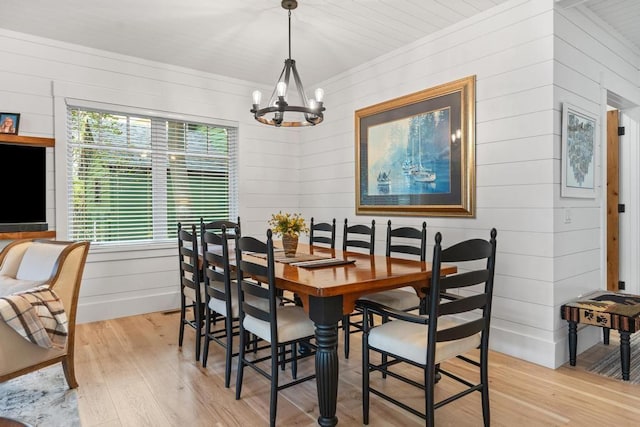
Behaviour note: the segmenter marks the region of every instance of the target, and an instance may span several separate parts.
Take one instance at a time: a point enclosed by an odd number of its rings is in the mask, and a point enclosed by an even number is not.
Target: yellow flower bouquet
[[[293,237],[293,236],[297,237],[300,233],[309,231],[304,219],[299,213],[289,214],[291,213],[282,213],[281,210],[278,214],[273,214],[269,222],[272,232],[283,237],[286,235]]]

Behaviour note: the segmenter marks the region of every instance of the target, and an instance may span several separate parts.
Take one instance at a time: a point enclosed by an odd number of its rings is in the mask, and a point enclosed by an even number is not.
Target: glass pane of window
[[[235,218],[237,210],[236,177],[235,151],[236,147],[235,130],[206,124],[181,122],[159,118],[137,117],[112,112],[83,110],[71,107],[68,111],[68,124],[69,212],[70,238],[91,240],[98,243],[164,240],[176,237],[177,223],[190,224],[198,223],[201,217],[206,221]]]

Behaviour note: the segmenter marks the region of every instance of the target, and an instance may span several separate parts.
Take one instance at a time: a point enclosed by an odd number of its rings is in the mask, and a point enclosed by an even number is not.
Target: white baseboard
[[[554,342],[552,337],[548,340],[530,336],[510,330],[495,327],[491,328],[490,348],[495,351],[553,369],[557,368],[568,361],[568,334],[561,334],[559,339]],[[109,299],[102,299],[98,301],[80,301],[78,306],[77,323],[86,323],[154,312],[175,310],[180,307],[178,291],[160,293],[149,295],[139,295]],[[601,340],[601,328],[591,327],[578,327],[578,355]]]
[[[491,327],[490,348],[495,351],[499,352],[543,366],[553,369],[557,368],[568,362],[569,358],[568,343],[568,332],[555,342],[552,335],[548,340],[521,334],[514,331]],[[601,328],[589,327],[579,328],[578,335],[578,344],[577,353],[578,355],[600,341],[601,333]]]
[[[105,299],[100,301],[86,302],[79,300],[76,323],[85,323],[143,314],[152,312],[174,310],[180,308],[179,293],[177,292],[170,292],[124,298]]]

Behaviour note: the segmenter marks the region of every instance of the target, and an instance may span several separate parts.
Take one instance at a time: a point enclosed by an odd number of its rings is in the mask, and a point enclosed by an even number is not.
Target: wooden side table
[[[561,317],[568,321],[569,333],[568,337],[569,343],[570,365],[575,367],[576,361],[577,337],[577,324],[584,324],[603,327],[604,344],[609,344],[609,330],[616,329],[620,335],[620,344],[621,366],[623,380],[628,381],[630,368],[630,335],[640,330],[640,296],[636,295],[603,291],[597,291],[582,297],[575,301],[567,303],[561,306]]]

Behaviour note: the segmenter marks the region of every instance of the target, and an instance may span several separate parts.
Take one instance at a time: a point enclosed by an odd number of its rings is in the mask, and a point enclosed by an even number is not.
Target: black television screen
[[[46,147],[0,143],[0,182],[3,203],[0,212],[0,231],[17,231],[46,230]]]

